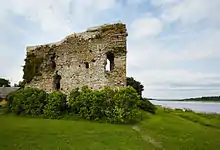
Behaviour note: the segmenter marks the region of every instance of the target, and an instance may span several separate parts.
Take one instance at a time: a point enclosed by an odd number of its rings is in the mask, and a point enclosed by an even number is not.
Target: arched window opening
[[[106,71],[112,71],[114,68],[114,54],[110,52],[107,53],[107,58]]]

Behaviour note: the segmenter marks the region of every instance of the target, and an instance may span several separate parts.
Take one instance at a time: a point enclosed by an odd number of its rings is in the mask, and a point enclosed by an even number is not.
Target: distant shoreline
[[[192,102],[220,102],[220,100],[177,100],[175,101],[179,101]]]
[[[220,100],[203,100],[189,99],[175,99],[177,100],[173,99],[168,100],[170,99],[163,99],[165,100],[161,99],[148,99],[151,101],[173,101],[186,102],[220,102]]]

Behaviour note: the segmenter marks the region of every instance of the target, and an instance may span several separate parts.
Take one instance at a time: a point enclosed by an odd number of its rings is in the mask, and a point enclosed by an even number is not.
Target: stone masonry
[[[114,24],[108,24],[92,28],[88,28],[86,32],[74,34],[68,36],[63,40],[59,42],[50,44],[35,46],[31,46],[27,47],[27,56],[33,54],[37,57],[43,58],[43,62],[40,66],[40,73],[34,77],[30,82],[25,85],[28,87],[40,88],[44,90],[50,92],[54,90],[54,76],[56,72],[61,76],[60,85],[60,90],[67,94],[73,89],[78,87],[87,86],[92,89],[101,89],[106,86],[109,86],[113,88],[118,87],[126,86],[126,40],[127,34],[126,25],[121,23]],[[107,60],[109,61],[109,70],[106,70]],[[53,68],[51,72],[49,68]]]

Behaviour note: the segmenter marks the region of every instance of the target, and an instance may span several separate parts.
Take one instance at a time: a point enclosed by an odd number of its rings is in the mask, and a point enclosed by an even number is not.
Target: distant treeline
[[[220,96],[211,96],[209,97],[202,97],[194,98],[182,99],[185,101],[220,101]]]

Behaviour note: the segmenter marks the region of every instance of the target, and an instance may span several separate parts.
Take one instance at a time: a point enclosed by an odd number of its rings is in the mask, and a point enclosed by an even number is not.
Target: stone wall
[[[106,86],[117,87],[126,86],[126,42],[127,32],[125,24],[118,23],[116,24],[110,24],[97,27],[89,28],[86,32],[74,34],[70,35],[63,40],[57,43],[55,43],[37,46],[27,47],[27,57],[34,54],[34,57],[43,59],[39,69],[38,74],[35,75],[32,80],[25,85],[29,87],[34,87],[43,89],[49,92],[54,90],[53,83],[53,77],[56,71],[58,71],[58,73],[62,78],[60,82],[60,90],[68,94],[71,90],[77,87],[81,88],[81,87],[86,85],[92,89],[101,89]],[[111,64],[111,70],[106,70],[107,60],[110,60]],[[54,61],[55,66],[51,65]]]

